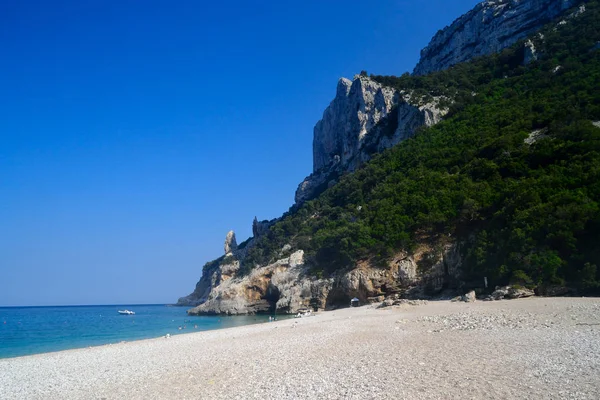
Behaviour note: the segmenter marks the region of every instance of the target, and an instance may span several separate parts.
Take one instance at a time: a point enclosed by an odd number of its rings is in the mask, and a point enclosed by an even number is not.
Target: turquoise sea
[[[99,345],[171,335],[190,333],[205,330],[219,329],[268,321],[268,316],[215,317],[191,317],[186,314],[187,308],[161,305],[108,305],[104,306],[17,307],[0,307],[0,358],[14,357],[26,355]],[[116,311],[125,309],[132,310],[137,314],[131,316],[119,315]]]

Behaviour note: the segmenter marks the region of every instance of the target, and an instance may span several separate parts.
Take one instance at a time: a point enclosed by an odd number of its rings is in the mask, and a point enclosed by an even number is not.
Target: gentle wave
[[[127,341],[159,337],[168,334],[172,335],[239,326],[268,321],[268,316],[219,317],[215,316],[191,317],[186,314],[186,308],[161,305],[111,305],[105,306],[15,307],[0,307],[0,358],[14,357],[84,347],[102,345]],[[127,309],[134,311],[135,315],[119,315],[117,311]]]

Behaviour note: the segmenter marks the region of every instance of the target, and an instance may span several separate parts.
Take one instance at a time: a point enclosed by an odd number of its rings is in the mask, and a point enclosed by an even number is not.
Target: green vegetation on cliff
[[[371,77],[385,85],[412,91],[422,97],[444,95],[455,100],[444,123],[419,131],[416,136],[377,156],[358,171],[341,178],[338,184],[296,210],[292,210],[250,249],[242,264],[245,269],[273,261],[285,243],[305,250],[316,275],[328,274],[366,259],[383,264],[397,251],[413,249],[424,240],[436,243],[451,241],[460,243],[465,281],[481,281],[485,275],[493,286],[512,282],[526,285],[569,284],[586,293],[598,292],[600,285],[600,203],[600,129],[591,122],[600,120],[600,7],[598,1],[590,1],[584,14],[561,26],[553,25],[544,30],[544,41],[537,44],[540,60],[523,67],[523,45],[518,45],[497,55],[486,57],[426,76]]]

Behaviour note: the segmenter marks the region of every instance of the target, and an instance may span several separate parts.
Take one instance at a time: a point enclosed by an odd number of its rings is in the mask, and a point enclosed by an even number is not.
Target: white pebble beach
[[[241,327],[0,360],[0,399],[399,399],[600,399],[600,299],[550,298],[531,298],[521,300],[467,303],[433,302],[419,306],[406,305],[381,309],[370,306],[319,313],[314,316]]]

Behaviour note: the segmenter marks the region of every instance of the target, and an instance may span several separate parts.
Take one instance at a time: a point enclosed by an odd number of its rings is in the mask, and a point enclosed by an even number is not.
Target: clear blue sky
[[[33,1],[5,0],[0,5],[0,305],[104,304],[173,302],[192,291],[205,262],[221,255],[226,232],[234,228],[240,241],[250,236],[252,218],[271,219],[291,207],[296,186],[311,170],[312,129],[335,94],[336,81],[342,76],[350,77],[364,69],[371,73],[399,75],[414,68],[420,51],[435,32],[475,5],[477,0],[381,1],[376,5],[362,1],[103,1]]]

